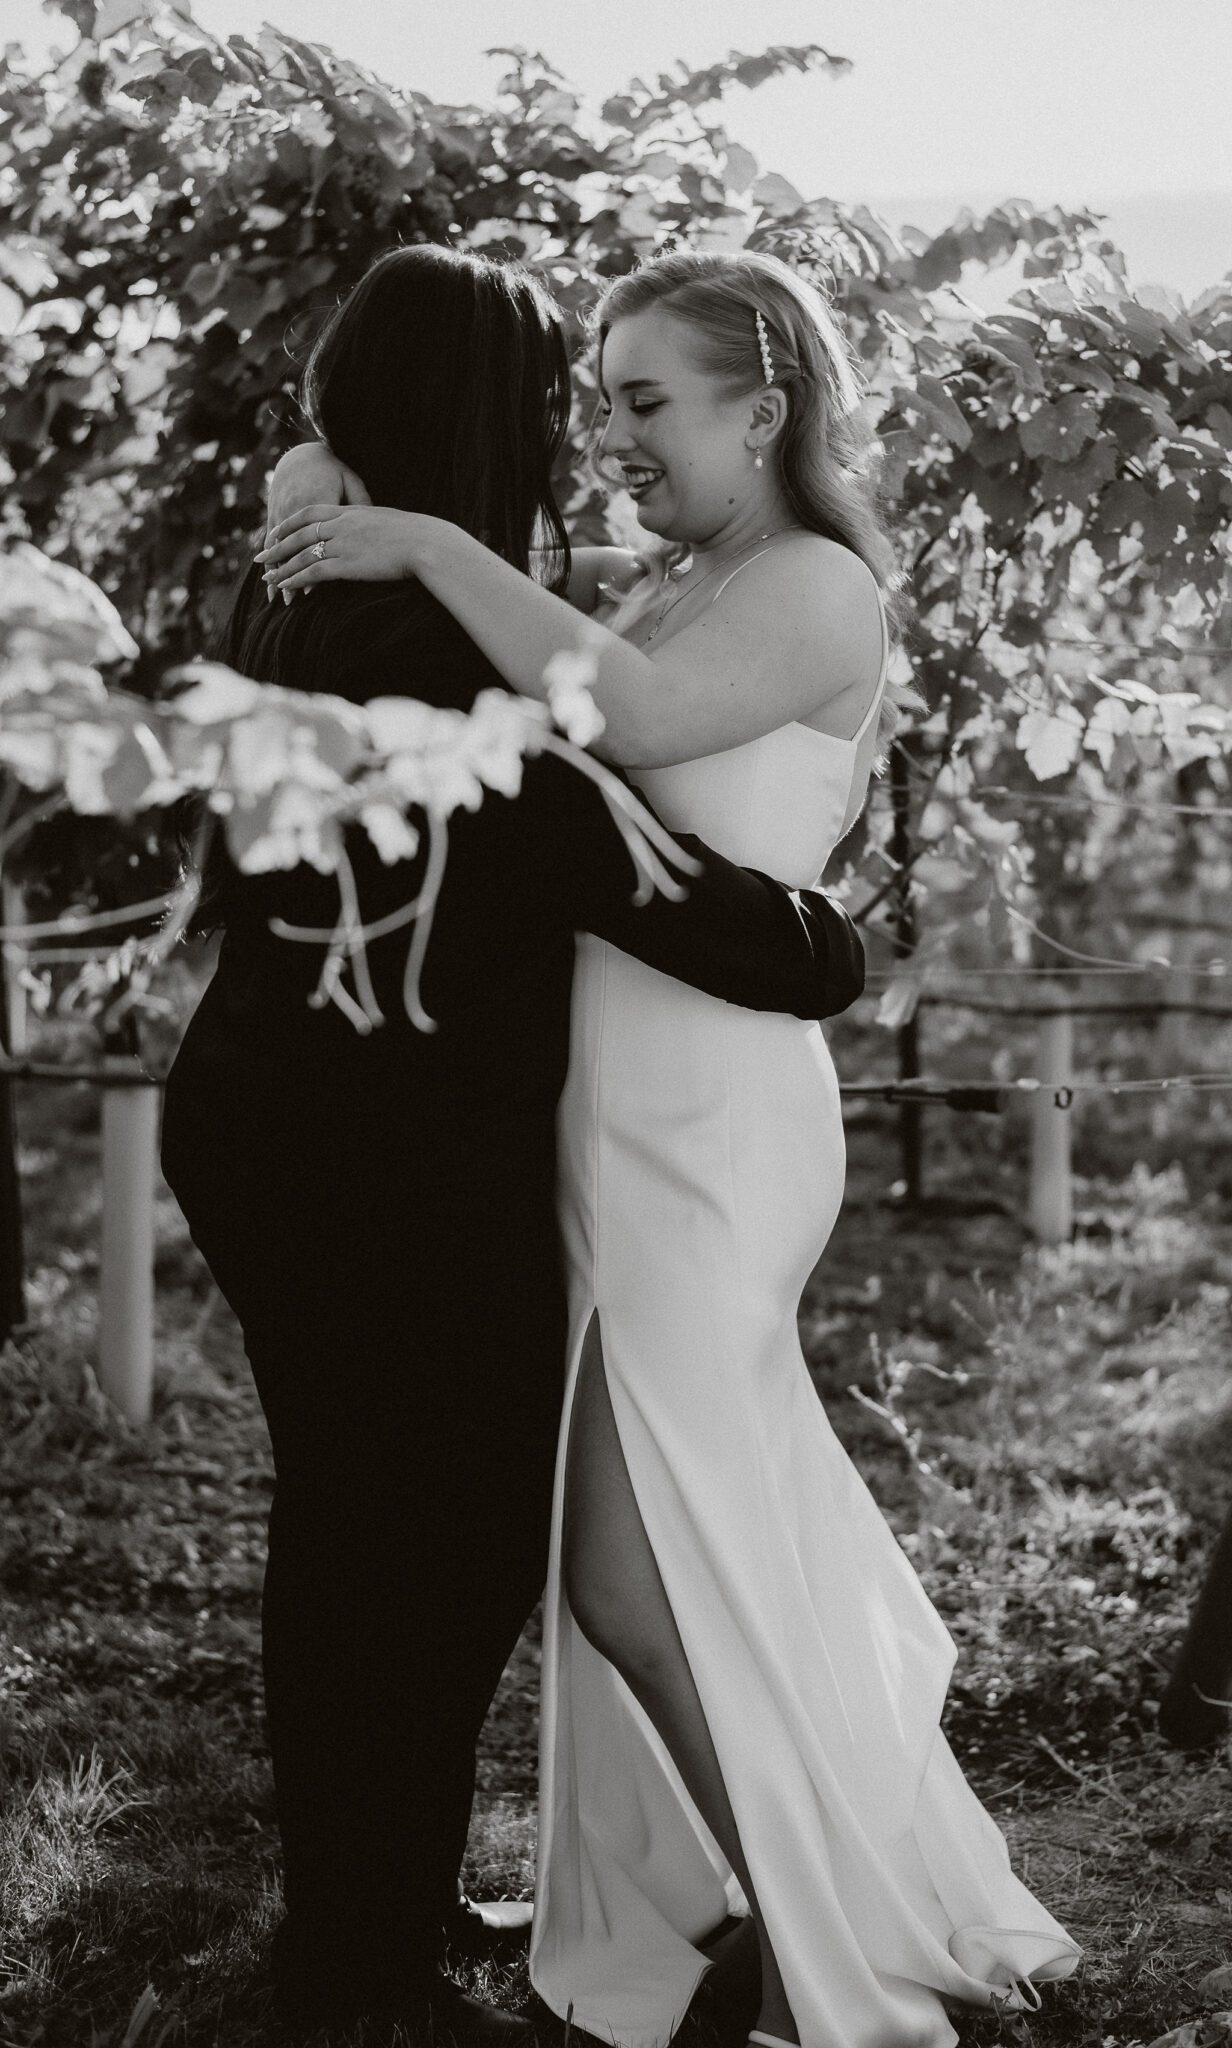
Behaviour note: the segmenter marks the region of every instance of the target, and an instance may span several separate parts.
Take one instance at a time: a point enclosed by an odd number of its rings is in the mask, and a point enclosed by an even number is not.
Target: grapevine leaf
[[[724,152],[723,162],[727,183],[734,193],[746,192],[758,175],[759,167],[757,160],[749,151],[738,144],[728,144]]]
[[[877,1025],[890,1030],[897,1029],[909,1022],[916,1012],[922,991],[919,978],[904,974],[893,979],[882,992],[875,1018]]]
[[[919,376],[914,389],[895,384],[894,395],[904,412],[922,419],[929,429],[938,432],[949,442],[963,450],[970,445],[972,429],[939,379],[927,374]]]
[[[1092,401],[1077,394],[1069,394],[1055,402],[1043,405],[1021,423],[1022,448],[1032,457],[1048,456],[1060,462],[1078,456],[1086,442],[1094,437],[1099,428],[1099,414]]]
[[[1024,752],[1028,768],[1040,780],[1050,779],[1070,768],[1078,758],[1084,735],[1084,720],[1073,707],[1065,707],[1060,711],[1031,710],[1019,721],[1016,732],[1016,744]]]
[[[751,195],[755,202],[769,212],[776,214],[795,214],[805,205],[803,197],[790,181],[776,173],[768,173],[757,179],[753,186]]]
[[[978,323],[974,331],[977,339],[993,356],[1007,364],[1014,372],[1015,380],[1022,389],[1032,392],[1042,391],[1045,387],[1043,374],[1035,353],[1026,340],[993,323]]]
[[[138,727],[131,727],[124,732],[102,772],[102,786],[109,814],[129,817],[146,801],[159,767],[157,744],[148,732],[144,736]]]

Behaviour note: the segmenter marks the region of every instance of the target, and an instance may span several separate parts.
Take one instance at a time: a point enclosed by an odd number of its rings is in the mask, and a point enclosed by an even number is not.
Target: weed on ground
[[[1232,1959],[1232,1795],[1227,1754],[1176,1757],[1155,1733],[1155,1708],[1228,1495],[1232,1453],[1232,1203],[1207,1174],[1198,1193],[1159,1147],[1145,1166],[1114,1157],[1080,1186],[1076,1242],[1050,1251],[1028,1246],[1015,1212],[1013,1174],[992,1147],[940,1153],[928,1204],[910,1216],[893,1195],[892,1132],[874,1118],[852,1121],[850,1201],[802,1306],[801,1335],[819,1393],[957,1640],[959,1658],[945,1723],[950,1741],[1008,1837],[1017,1869],[1087,1949],[1079,1977],[1046,1993],[1041,2013],[956,2015],[963,2048],[1140,2048],[1203,2014],[1202,1977]],[[30,1327],[0,1361],[0,2043],[5,2048],[244,2048],[285,2041],[269,2012],[268,1941],[279,1912],[278,1842],[261,1717],[259,1603],[271,1476],[265,1432],[234,1328],[163,1190],[158,1207],[158,1392],[152,1424],[134,1431],[117,1418],[95,1385],[98,1176],[96,1114],[88,1096],[32,1088],[21,1104],[30,1276]],[[465,1881],[477,1896],[530,1894],[539,1648],[532,1625],[511,1664],[485,1732]],[[527,2005],[524,1969],[468,1980],[513,2011]]]

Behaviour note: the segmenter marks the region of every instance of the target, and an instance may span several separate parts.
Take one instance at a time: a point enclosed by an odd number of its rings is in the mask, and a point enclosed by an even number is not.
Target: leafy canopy
[[[807,269],[834,298],[861,363],[916,612],[907,651],[930,708],[905,746],[926,798],[913,811],[937,856],[918,870],[933,884],[938,942],[1007,901],[1026,902],[1049,866],[1041,828],[1011,822],[979,790],[1050,783],[1102,796],[1184,772],[1213,800],[1226,785],[1227,715],[1208,663],[1194,689],[1174,662],[1135,661],[1133,676],[1113,675],[1095,640],[1181,649],[1203,634],[1224,640],[1232,495],[1232,288],[1226,278],[1192,301],[1129,284],[1096,216],[1012,200],[979,218],[965,210],[940,235],[892,231],[865,207],[805,197],[729,137],[718,118],[723,93],[794,69],[839,81],[847,61],[817,45],[786,46],[665,73],[589,106],[541,54],[511,48],[491,106],[443,106],[277,29],[220,41],[194,21],[185,0],[71,0],[82,40],[60,64],[33,76],[11,49],[0,61],[0,311],[5,329],[0,464],[10,526],[88,569],[114,598],[153,667],[199,651],[258,529],[266,472],[295,428],[296,361],[317,317],[395,242],[454,241],[521,258],[540,270],[580,331],[599,286],[668,242],[770,249]],[[603,538],[612,515],[583,458],[590,369],[578,349],[579,417],[559,481],[576,533]],[[1008,313],[985,317],[961,292],[966,267],[995,265],[1023,256],[1026,281]],[[885,854],[889,820],[876,805],[853,842],[854,858]],[[1092,641],[1088,653],[1061,648],[1061,635]]]

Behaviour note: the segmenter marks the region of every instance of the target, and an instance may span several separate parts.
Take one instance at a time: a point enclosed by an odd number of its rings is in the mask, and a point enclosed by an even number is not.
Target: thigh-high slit
[[[956,2038],[943,2002],[1029,2004],[1037,1981],[1072,1969],[1077,1948],[1011,1871],[1002,1835],[966,1783],[939,1728],[954,1646],[902,1550],[833,1432],[808,1375],[795,1328],[795,1306],[842,1199],[843,1137],[835,1075],[818,1029],[735,1009],[686,990],[595,941],[579,942],[572,1065],[560,1120],[562,1212],[571,1298],[567,1387],[557,1466],[544,1628],[540,1840],[531,1979],[551,2009],[619,2048],[665,2048],[709,1966],[699,1944],[741,1900],[735,1880],[656,1730],[629,1687],[575,1623],[563,1578],[563,1508],[572,1407],[586,1334],[597,1317],[610,1404],[633,1494],[703,1709],[761,1911],[804,2048],[950,2048]]]

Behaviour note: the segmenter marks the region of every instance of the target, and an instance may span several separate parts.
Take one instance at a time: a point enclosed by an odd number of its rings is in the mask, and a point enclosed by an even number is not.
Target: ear
[[[750,406],[747,445],[753,448],[764,448],[776,439],[783,429],[787,414],[787,401],[784,390],[771,384],[758,393]]]

